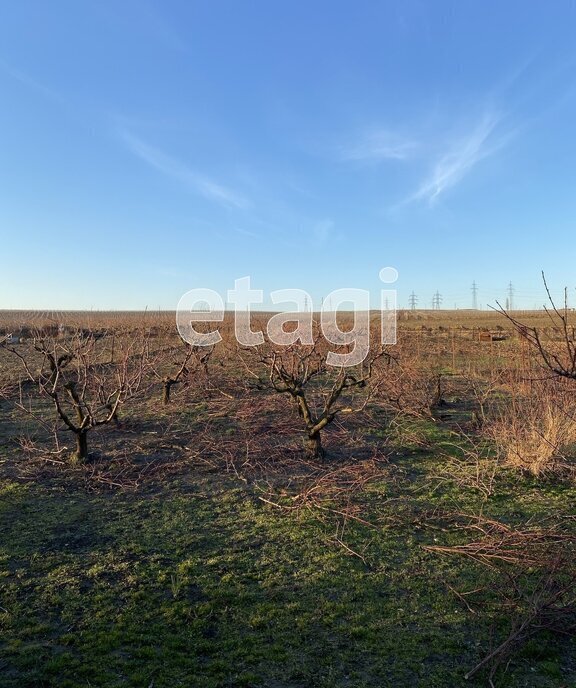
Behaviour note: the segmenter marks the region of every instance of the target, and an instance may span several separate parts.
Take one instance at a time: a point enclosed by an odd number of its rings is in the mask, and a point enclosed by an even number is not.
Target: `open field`
[[[175,312],[165,311],[43,311],[26,311],[0,310],[0,330],[15,329],[21,326],[38,325],[53,322],[82,326],[109,327],[119,323],[137,325],[148,323],[161,323],[171,326],[175,320]],[[399,310],[399,321],[404,328],[433,327],[443,326],[447,327],[475,329],[482,328],[491,329],[502,328],[507,329],[507,325],[501,314],[493,310]],[[547,327],[551,325],[549,317],[543,309],[534,311],[513,311],[522,322],[532,326]],[[576,313],[571,312],[571,316],[576,326]],[[258,317],[257,312],[253,317]],[[228,313],[227,318],[232,316]]]
[[[398,343],[354,373],[354,384],[318,363],[310,351],[305,361],[315,374],[300,386],[307,403],[305,411],[288,389],[303,350],[289,354],[236,347],[229,316],[222,328],[224,339],[205,361],[180,343],[170,313],[0,313],[0,334],[26,333],[20,341],[0,349],[0,687],[203,687],[326,688],[490,686],[540,688],[576,686],[576,564],[576,478],[576,380],[551,377],[538,354],[501,314],[476,311],[419,311],[400,314]],[[544,312],[514,313],[525,325],[538,328],[551,352],[562,350],[562,334]],[[323,455],[310,453],[306,408],[317,421],[338,384],[342,386],[321,431]],[[100,419],[87,433],[88,457],[78,457],[75,433],[57,412],[56,400],[74,427]],[[262,327],[265,314],[255,314],[252,328]]]

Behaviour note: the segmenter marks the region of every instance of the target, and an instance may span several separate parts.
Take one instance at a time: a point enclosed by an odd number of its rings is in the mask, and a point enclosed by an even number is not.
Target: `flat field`
[[[229,316],[222,329],[224,338],[207,360],[185,348],[173,327],[173,313],[51,313],[0,312],[0,333],[22,335],[21,341],[0,346],[0,686],[4,688],[182,687],[328,688],[498,686],[513,688],[576,687],[575,512],[576,381],[557,379],[543,368],[541,357],[501,314],[475,311],[418,311],[400,314],[398,344],[353,374],[366,383],[345,387],[330,410],[338,412],[322,429],[323,456],[311,456],[302,442],[307,430],[293,398],[276,375],[282,353],[235,346]],[[313,415],[319,417],[340,378],[311,357],[304,359],[318,370],[301,386]],[[514,313],[523,324],[538,328],[548,349],[561,355],[563,334],[545,313]],[[55,394],[74,428],[78,411],[104,421],[88,432],[88,457],[77,458],[75,433],[57,412]],[[281,362],[291,374],[309,352],[302,348]],[[252,329],[262,325],[266,315],[258,314]],[[170,379],[170,401],[163,399]]]

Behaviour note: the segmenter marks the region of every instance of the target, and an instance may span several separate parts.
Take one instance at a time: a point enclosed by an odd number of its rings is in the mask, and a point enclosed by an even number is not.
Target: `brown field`
[[[572,632],[576,628],[575,569],[576,381],[552,374],[536,348],[501,313],[462,311],[400,311],[397,344],[378,351],[379,314],[371,316],[373,348],[368,362],[345,373],[322,364],[330,346],[320,338],[312,348],[238,347],[234,340],[231,313],[219,327],[224,339],[210,354],[185,348],[175,329],[174,312],[0,312],[0,334],[22,337],[0,345],[0,605],[2,686],[173,686],[423,686],[486,685],[550,687],[576,685]],[[513,312],[517,321],[537,330],[547,351],[566,364],[566,335],[574,337],[571,320],[566,327],[542,311]],[[263,329],[269,314],[254,313],[252,329]],[[76,437],[86,429],[87,455],[82,457]],[[340,315],[342,329],[352,326],[350,315]]]

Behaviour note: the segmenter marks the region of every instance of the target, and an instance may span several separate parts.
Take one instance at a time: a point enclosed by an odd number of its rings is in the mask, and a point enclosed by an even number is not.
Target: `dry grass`
[[[569,470],[573,470],[573,460],[576,450],[576,405],[571,392],[566,384],[548,382],[533,382],[530,393],[518,398],[513,398],[499,413],[498,417],[489,424],[486,429],[488,434],[494,441],[499,455],[504,463],[537,476]]]
[[[6,547],[11,568],[25,568],[36,587],[6,576],[10,598],[1,604],[18,610],[8,630],[19,643],[32,637],[34,660],[47,631],[30,629],[29,610],[41,607],[47,590],[54,593],[46,608],[72,616],[85,609],[77,652],[87,667],[114,662],[133,685],[151,685],[167,666],[173,673],[162,684],[176,685],[196,674],[205,686],[271,684],[286,677],[286,661],[294,663],[289,685],[462,685],[465,664],[474,686],[485,685],[486,670],[490,680],[541,628],[567,633],[575,623],[573,486],[566,481],[540,481],[533,494],[526,494],[536,481],[501,467],[506,463],[538,475],[565,468],[576,442],[576,407],[570,381],[529,382],[542,372],[518,337],[481,342],[476,331],[493,325],[472,314],[465,325],[443,312],[401,319],[398,345],[378,365],[367,389],[347,392],[344,407],[359,411],[338,416],[325,429],[326,460],[309,459],[303,450],[301,418],[288,396],[275,393],[257,351],[238,351],[229,315],[221,329],[224,340],[204,367],[183,377],[168,405],[160,404],[163,380],[182,367],[183,351],[171,314],[66,314],[66,319],[97,334],[90,369],[107,381],[126,346],[138,336],[146,337],[151,362],[142,391],[120,409],[119,422],[95,428],[89,461],[70,464],[72,435],[56,418],[50,403],[26,377],[21,359],[0,345],[0,476],[15,495],[12,513],[17,525]],[[100,556],[105,574],[111,562],[91,543],[72,561],[67,550],[54,550],[51,533],[60,536],[62,515],[76,539],[94,537],[94,518],[106,539],[113,524],[112,559],[122,552],[139,585],[128,590],[123,578],[103,589],[115,611],[125,595],[122,617],[133,615],[134,632],[118,631],[118,653],[93,649],[119,619],[103,605],[100,588],[84,593],[85,573]],[[124,662],[142,647],[143,618],[162,670],[146,654],[139,664],[150,673],[136,675]],[[321,408],[338,371],[321,371],[309,389],[310,403]],[[521,656],[511,667],[511,687],[531,685],[534,671]],[[29,337],[15,347],[35,372],[43,362]],[[186,597],[186,586],[207,588],[205,608]],[[78,561],[70,589],[61,598],[62,578],[71,562]],[[289,652],[267,659],[271,633]],[[13,651],[21,677],[29,676],[21,646]],[[243,662],[248,671],[242,679],[229,678],[229,667]],[[460,555],[445,565],[421,547],[438,553]],[[537,670],[542,688],[560,685],[547,680],[545,663]],[[51,628],[57,649],[53,661],[62,662],[59,630]],[[573,662],[566,669],[553,653],[558,674],[567,678]],[[205,661],[211,653],[219,658],[221,675]],[[444,583],[452,578],[456,588],[448,586],[458,599],[445,596]],[[264,327],[264,314],[252,319],[253,331]],[[192,648],[199,648],[198,665],[188,664]],[[312,631],[301,648],[303,620]],[[446,508],[459,510],[460,517],[446,519]],[[261,646],[246,645],[247,629]],[[317,680],[322,659],[328,667],[321,681]],[[351,676],[349,666],[358,666],[364,677]],[[24,490],[31,492],[23,509],[19,499]],[[69,330],[62,331],[57,344],[65,345]],[[48,513],[48,528],[36,525]],[[475,616],[469,623],[461,604]],[[481,517],[461,516],[479,509]],[[11,685],[25,685],[19,674]],[[569,514],[560,523],[559,507]],[[555,523],[542,528],[551,513]],[[75,667],[57,670],[71,676]]]
[[[543,632],[553,633],[560,637],[573,636],[576,632],[576,614],[574,550],[576,537],[566,530],[565,523],[557,521],[543,527],[527,524],[519,529],[502,522],[479,515],[454,514],[454,522],[458,528],[475,536],[472,540],[459,545],[445,546],[426,546],[425,549],[445,555],[464,556],[490,569],[499,584],[489,586],[495,613],[508,619],[508,629],[504,638],[471,670],[465,675],[465,679],[470,679],[481,670],[488,669],[488,684],[493,688],[497,672],[502,666],[506,672],[509,659],[533,637]],[[477,615],[480,608],[485,611],[487,590],[481,587],[470,592],[461,593],[450,588],[472,613]],[[478,610],[473,607],[475,597],[480,597]]]

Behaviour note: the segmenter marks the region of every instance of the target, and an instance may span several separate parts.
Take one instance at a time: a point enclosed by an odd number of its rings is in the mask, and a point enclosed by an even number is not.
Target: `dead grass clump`
[[[465,490],[471,489],[480,493],[485,501],[494,494],[496,489],[496,480],[500,464],[499,457],[486,442],[478,441],[472,436],[463,435],[458,445],[453,445],[448,452],[442,452],[444,461],[439,472],[435,477],[440,483],[450,482]]]
[[[532,393],[528,396],[512,399],[509,405],[501,411],[498,417],[487,426],[487,432],[495,443],[499,455],[504,463],[537,476],[574,470],[573,459],[576,452],[576,404],[568,393],[564,385],[537,384],[532,385]]]

